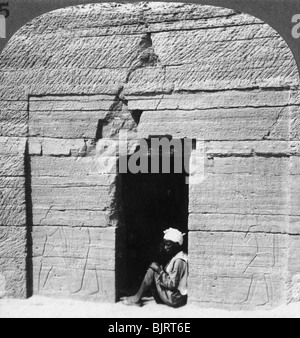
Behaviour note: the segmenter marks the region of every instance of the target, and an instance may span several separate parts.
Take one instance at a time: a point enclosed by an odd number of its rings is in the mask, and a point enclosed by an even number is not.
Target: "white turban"
[[[175,243],[179,243],[180,246],[184,245],[183,244],[185,234],[182,233],[178,230],[171,228],[165,231],[164,230],[165,237],[164,235],[164,240],[169,241],[171,241]]]

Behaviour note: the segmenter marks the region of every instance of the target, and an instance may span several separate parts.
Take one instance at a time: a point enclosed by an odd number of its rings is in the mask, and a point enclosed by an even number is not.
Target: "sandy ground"
[[[212,309],[203,309],[190,305],[180,309],[171,309],[164,306],[158,305],[152,301],[148,302],[143,308],[127,307],[121,304],[103,304],[61,299],[54,299],[36,296],[26,300],[0,300],[0,318],[300,318],[300,303],[280,307],[273,310],[242,311],[238,312]]]

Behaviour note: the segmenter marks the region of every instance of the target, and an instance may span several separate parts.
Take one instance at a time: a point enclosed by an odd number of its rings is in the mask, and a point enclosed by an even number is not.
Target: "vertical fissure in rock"
[[[131,65],[128,71],[124,84],[119,87],[113,103],[109,109],[109,112],[105,119],[99,121],[96,134],[96,142],[103,138],[116,138],[121,130],[126,130],[132,132],[136,131],[136,129],[139,123],[143,112],[139,110],[131,111],[128,108],[128,101],[125,96],[124,91],[126,84],[129,82],[132,75],[135,71],[141,68],[151,66],[157,66],[159,62],[159,58],[156,54],[153,45],[151,33],[146,33],[141,39],[137,47],[137,50],[134,54],[130,63]]]

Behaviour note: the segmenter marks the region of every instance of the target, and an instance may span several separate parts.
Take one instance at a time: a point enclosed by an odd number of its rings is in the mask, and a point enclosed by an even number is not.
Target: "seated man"
[[[156,263],[152,263],[137,294],[131,297],[125,297],[120,300],[124,303],[123,304],[131,306],[132,305],[140,306],[142,299],[146,292],[152,291],[154,297],[157,302],[176,308],[186,305],[188,292],[187,290],[188,270],[188,259],[186,254],[182,251],[183,239],[185,234],[183,234],[178,230],[170,228],[170,229],[164,232],[164,249],[169,259],[169,263],[163,268]]]

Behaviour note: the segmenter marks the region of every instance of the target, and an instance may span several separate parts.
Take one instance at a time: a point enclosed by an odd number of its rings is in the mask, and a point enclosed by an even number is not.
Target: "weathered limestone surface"
[[[27,294],[27,274],[26,267],[27,245],[26,213],[24,160],[25,146],[25,140],[18,138],[6,138],[0,137],[0,298],[7,297],[17,297],[24,298]]]
[[[255,175],[261,175],[265,177],[276,176],[286,176],[286,171],[290,163],[289,157],[282,158],[274,157],[267,157],[267,158],[256,156],[242,157],[232,157],[213,157],[207,165],[207,172],[215,174],[242,175],[250,174]]]
[[[0,277],[1,281],[0,288],[1,286],[0,292],[1,298],[5,297],[14,298],[26,298],[28,294],[27,291],[27,273],[26,256],[21,257],[5,258],[0,257],[0,271],[1,269]]]
[[[91,182],[97,181],[97,185],[110,185],[113,181],[113,177],[108,174],[116,174],[116,159],[113,157],[62,157],[35,156],[31,158],[32,174],[36,179],[53,181],[54,179],[56,180],[55,184],[60,186],[64,182],[79,184],[83,184],[86,182]],[[105,164],[106,160],[110,163],[111,161],[111,171],[106,172],[103,163]]]
[[[232,214],[210,213],[206,214],[198,213],[190,214],[189,223],[190,229],[191,231],[212,232],[223,232],[250,233],[259,232],[257,233],[284,234],[288,234],[289,228],[289,215],[265,215],[257,213],[258,214]],[[296,216],[294,221],[297,221]]]
[[[2,136],[19,137],[26,134],[28,126],[27,125],[28,113],[27,109],[28,105],[28,101],[8,101],[0,100],[0,137]]]
[[[169,134],[177,138],[183,138],[188,136],[194,138],[208,140],[263,140],[261,139],[285,140],[289,140],[289,108],[246,108],[242,109],[230,109],[181,111],[177,109],[176,116],[174,120],[174,110],[148,112],[144,112],[139,129],[139,135],[143,138],[147,138],[151,135],[163,135],[166,131],[166,122],[168,125],[168,130]]]
[[[91,5],[81,9],[77,8],[61,10],[49,15],[44,15],[23,28],[8,45],[1,57],[2,66],[0,96],[4,99],[19,99],[27,94],[46,95],[50,93],[68,94],[75,93],[116,94],[120,85],[129,81],[126,87],[126,94],[153,92],[169,92],[173,90],[217,90],[262,87],[278,87],[298,85],[297,70],[290,52],[285,43],[270,27],[256,19],[227,10],[212,9],[206,6],[199,7],[192,5],[172,4],[169,9],[165,5],[151,4],[146,6],[142,5],[109,6],[104,11],[97,5]],[[153,45],[141,55],[141,39],[145,33],[150,33]],[[158,55],[156,66],[140,67],[148,61],[145,53]],[[17,54],[19,58],[11,58],[12,51]],[[135,67],[135,71],[128,74]],[[89,16],[94,18],[91,22]]]
[[[230,157],[245,156],[252,156],[254,155],[266,158],[271,157],[287,157],[293,154],[299,154],[299,145],[284,141],[272,141],[274,142],[266,141],[241,141],[237,142],[233,141],[212,141],[206,143],[206,152],[209,157],[225,157],[232,156]]]
[[[0,225],[7,225],[22,226],[26,225],[26,214],[25,191],[25,185],[24,178],[14,178],[9,177],[5,178],[1,177],[0,180],[0,212],[1,210],[0,219]]]
[[[258,90],[241,91],[235,90],[230,90],[226,91],[207,92],[171,94],[165,95],[159,94],[151,96],[141,96],[127,95],[128,100],[129,98],[128,106],[130,110],[135,110],[139,109],[144,111],[157,110],[198,110],[232,108],[257,108],[268,107],[287,106],[289,102],[295,104],[299,104],[299,100],[287,90],[276,92],[269,90],[262,91]]]
[[[250,232],[240,233],[232,231],[230,232],[220,232],[205,233],[197,232],[190,232],[190,254],[193,264],[190,269],[190,285],[203,295],[201,298],[195,297],[198,293],[192,296],[194,301],[204,303],[210,303],[213,296],[213,303],[225,306],[227,305],[246,306],[279,305],[284,299],[284,280],[281,272],[286,268],[287,260],[287,240],[286,236],[271,234]],[[206,283],[199,283],[199,279],[206,279]]]
[[[249,214],[261,214],[282,215],[289,214],[289,183],[287,175],[282,177],[278,176],[248,175],[220,175],[208,174],[202,185],[190,186],[190,213],[216,213]]]
[[[121,224],[120,197],[118,175],[118,150],[114,147],[120,131],[127,131],[130,139],[129,155],[134,151],[139,137],[147,138],[152,135],[171,135],[175,138],[192,138],[205,141],[205,179],[201,185],[190,185],[189,247],[191,274],[189,285],[190,301],[202,304],[243,308],[267,305],[274,306],[288,300],[300,300],[300,239],[299,188],[300,167],[299,112],[300,100],[298,71],[291,52],[285,42],[273,29],[256,18],[226,9],[205,6],[161,3],[117,4],[109,3],[67,8],[46,14],[25,25],[10,41],[0,57],[0,296],[26,296],[27,279],[32,279],[34,293],[115,301],[116,231]],[[33,263],[33,277],[26,272],[26,260]],[[32,251],[28,245],[28,234],[32,237]],[[142,113],[140,121],[135,118],[134,112]]]
[[[34,292],[50,295],[59,296],[81,296],[79,297],[99,300],[109,300],[113,302],[115,300],[114,279],[115,271],[115,228],[101,229],[77,228],[53,227],[34,227],[33,233],[34,243],[33,249],[34,281]]]
[[[111,117],[110,107],[114,104],[114,97],[101,95],[78,96],[57,96],[31,97],[29,103],[29,147],[31,178],[33,261],[33,292],[48,295],[77,297],[97,300],[114,301],[116,296],[115,283],[115,244],[116,238],[115,231],[118,221],[116,200],[117,162],[117,154],[106,152],[105,147],[95,143],[105,143],[103,128],[110,123]]]

